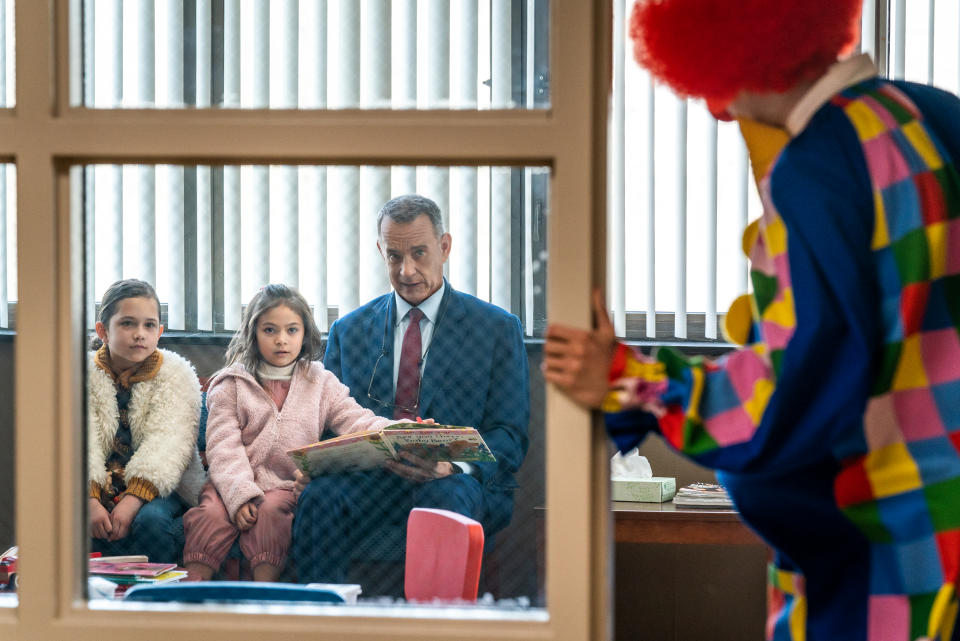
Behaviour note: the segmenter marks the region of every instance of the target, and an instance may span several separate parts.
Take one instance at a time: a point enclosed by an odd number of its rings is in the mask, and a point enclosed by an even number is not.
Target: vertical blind
[[[717,123],[698,101],[679,100],[666,89],[653,84],[648,74],[636,65],[626,39],[626,17],[630,2],[614,0],[613,92],[610,107],[610,158],[608,230],[608,306],[613,312],[617,334],[637,339],[674,340],[717,340],[719,316],[736,296],[748,290],[747,264],[739,248],[739,237],[747,222],[761,213],[758,199],[752,186],[745,148],[733,123]],[[956,94],[960,85],[960,3],[926,0],[865,0],[862,21],[862,50],[872,55],[882,73],[895,78],[934,84]]]
[[[154,283],[166,307],[168,329],[193,331],[236,330],[243,304],[265,282],[283,282],[299,287],[318,312],[316,321],[326,330],[328,305],[343,314],[391,288],[376,243],[376,214],[382,204],[395,195],[418,192],[436,201],[455,240],[446,272],[454,286],[519,314],[530,334],[543,309],[535,309],[533,274],[532,207],[545,200],[545,174],[541,169],[501,167],[260,166],[190,167],[177,166],[93,165],[75,185],[84,191],[92,275],[88,280],[88,311],[111,281],[135,276]],[[73,78],[81,105],[94,108],[171,108],[198,107],[304,109],[486,109],[541,108],[550,104],[544,81],[546,3],[533,0],[275,0],[73,0],[72,32],[82,36],[83,65],[76,65]]]

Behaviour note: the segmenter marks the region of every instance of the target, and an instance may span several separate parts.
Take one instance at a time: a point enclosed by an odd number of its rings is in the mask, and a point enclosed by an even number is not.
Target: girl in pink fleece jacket
[[[199,504],[184,515],[185,536],[184,561],[192,578],[209,579],[221,565],[237,537],[255,580],[275,581],[286,563],[296,502],[293,491],[296,466],[285,451],[318,441],[325,427],[339,434],[377,428],[392,423],[355,403],[347,388],[315,359],[321,345],[320,334],[306,300],[293,288],[273,283],[260,290],[245,309],[239,331],[233,336],[227,352],[227,367],[213,376],[207,394],[208,415],[206,437],[210,480],[201,492]]]

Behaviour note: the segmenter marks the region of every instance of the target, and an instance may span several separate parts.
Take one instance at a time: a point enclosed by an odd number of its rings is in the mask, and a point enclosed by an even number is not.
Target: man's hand
[[[241,506],[235,515],[234,520],[235,525],[242,531],[247,531],[254,525],[257,519],[257,507],[253,499]]]
[[[300,470],[298,468],[295,472],[294,486],[293,490],[295,499],[298,500],[300,495],[312,479]]]
[[[387,469],[407,480],[415,482],[423,482],[445,477],[454,473],[453,464],[446,461],[436,461],[427,460],[405,451],[398,453],[402,461],[388,461],[384,464]]]
[[[110,519],[112,528],[109,534],[109,540],[114,541],[125,538],[129,535],[131,526],[133,521],[143,504],[143,500],[131,494],[125,494],[116,505],[110,514]]]
[[[108,539],[112,528],[110,514],[98,499],[90,497],[88,506],[91,538]]]
[[[551,324],[547,328],[543,368],[545,380],[553,384],[572,400],[581,405],[592,408],[599,408],[610,389],[608,374],[617,343],[614,328],[608,316],[602,295],[598,289],[593,291],[593,309],[595,329],[589,331],[561,325]]]

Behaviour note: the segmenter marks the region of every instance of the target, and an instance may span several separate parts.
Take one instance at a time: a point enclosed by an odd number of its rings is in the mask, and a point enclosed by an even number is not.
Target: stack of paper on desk
[[[709,507],[732,508],[733,504],[726,490],[721,485],[713,483],[695,483],[679,489],[673,499],[674,504],[682,506],[699,507]]]

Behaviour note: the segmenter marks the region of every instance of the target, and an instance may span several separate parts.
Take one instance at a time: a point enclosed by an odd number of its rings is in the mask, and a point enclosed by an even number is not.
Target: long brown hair
[[[318,359],[322,344],[320,331],[315,322],[308,303],[302,295],[295,288],[282,284],[268,284],[257,292],[246,307],[243,313],[240,327],[231,340],[226,353],[226,366],[240,362],[248,372],[256,376],[258,365],[261,359],[256,336],[258,319],[266,312],[280,305],[284,305],[299,315],[302,321],[304,334],[301,350],[297,362],[305,362]]]
[[[123,300],[131,298],[146,298],[154,300],[157,306],[157,320],[160,321],[161,312],[159,299],[153,286],[148,282],[136,279],[125,279],[113,283],[103,294],[97,320],[109,327],[110,320],[116,312],[118,304]],[[90,339],[90,349],[98,351],[103,342],[95,333]]]

